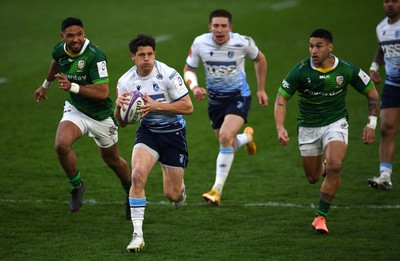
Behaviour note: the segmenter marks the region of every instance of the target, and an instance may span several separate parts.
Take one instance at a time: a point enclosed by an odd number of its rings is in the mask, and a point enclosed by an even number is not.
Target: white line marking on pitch
[[[222,205],[227,206],[254,207],[275,207],[298,208],[311,208],[315,209],[317,206],[313,204],[308,205],[287,203],[271,202],[260,202],[258,203],[247,203],[243,204],[233,203],[225,203]],[[355,209],[353,208],[362,209],[400,209],[400,205],[361,205],[357,206],[351,205],[335,205],[331,208],[342,209]],[[2,203],[59,203],[68,204],[68,201],[46,200],[48,199],[26,200],[4,199],[0,199],[1,204]],[[121,205],[125,203],[122,201],[100,201],[93,199],[85,200],[84,199],[83,204],[94,205]],[[167,201],[160,201],[158,202],[148,201],[147,204],[152,205],[171,205],[171,202]],[[206,205],[208,204],[205,202],[197,202],[193,203],[191,202],[186,204],[195,206]]]

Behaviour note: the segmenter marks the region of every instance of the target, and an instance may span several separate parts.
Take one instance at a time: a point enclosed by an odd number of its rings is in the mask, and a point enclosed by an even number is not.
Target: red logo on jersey
[[[342,76],[337,76],[336,79],[337,84],[340,85],[344,82],[344,77]]]

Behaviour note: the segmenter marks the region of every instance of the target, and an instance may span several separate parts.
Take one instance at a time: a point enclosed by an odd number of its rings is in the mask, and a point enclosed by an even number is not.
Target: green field
[[[375,27],[384,17],[382,1],[348,0],[325,1],[297,0],[258,0],[235,1],[221,0],[87,1],[30,1],[16,0],[0,2],[0,87],[1,91],[0,204],[0,260],[319,260],[398,260],[400,236],[400,148],[398,144],[394,163],[393,190],[388,192],[371,190],[366,180],[378,173],[379,130],[375,144],[368,146],[361,144],[361,131],[367,120],[367,99],[350,89],[347,99],[350,116],[350,129],[348,154],[343,167],[341,188],[336,196],[328,220],[329,236],[316,236],[310,227],[319,199],[320,182],[310,186],[304,176],[297,147],[295,119],[297,115],[296,99],[289,102],[286,126],[291,137],[291,143],[285,147],[278,146],[273,115],[273,105],[278,86],[288,70],[308,54],[308,38],[313,29],[323,27],[332,31],[334,38],[334,54],[368,70],[376,47]],[[222,197],[222,205],[215,207],[205,204],[201,197],[213,184],[218,144],[208,123],[206,102],[193,101],[196,111],[190,116],[186,116],[190,161],[185,177],[188,196],[186,206],[176,211],[163,196],[161,171],[159,165],[151,172],[146,188],[147,204],[144,226],[146,249],[138,254],[127,254],[126,247],[131,238],[132,225],[124,216],[124,195],[118,180],[101,160],[94,141],[86,136],[74,145],[81,174],[87,188],[82,209],[77,215],[69,213],[68,204],[70,188],[53,149],[55,132],[62,113],[62,106],[67,94],[53,87],[48,94],[48,100],[39,104],[33,102],[33,93],[46,76],[53,46],[59,39],[60,23],[66,16],[77,16],[83,20],[87,37],[101,47],[107,54],[111,96],[114,100],[117,79],[132,66],[128,50],[128,41],[139,33],[150,33],[158,39],[157,58],[182,72],[187,54],[194,37],[207,31],[208,13],[215,8],[225,8],[233,12],[233,31],[252,36],[268,60],[267,91],[271,105],[263,109],[254,101],[248,123],[254,127],[258,153],[250,158],[243,149],[238,151]],[[120,130],[120,152],[129,162],[135,131],[135,125]],[[247,76],[252,89],[256,89],[253,65],[248,63]],[[204,77],[200,76],[198,81],[204,85]]]

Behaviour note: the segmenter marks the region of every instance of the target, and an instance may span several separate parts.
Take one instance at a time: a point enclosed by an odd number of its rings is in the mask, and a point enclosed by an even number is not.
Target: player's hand
[[[373,129],[368,127],[364,127],[363,132],[362,138],[362,142],[365,144],[372,144],[374,141],[375,133],[375,129]]]
[[[287,132],[285,128],[282,128],[277,131],[278,137],[278,143],[285,146],[286,145],[288,144],[289,140],[290,140]]]
[[[204,99],[207,94],[207,93],[206,89],[199,86],[197,86],[193,88],[192,91],[195,98],[195,99],[200,101]]]
[[[61,89],[65,91],[69,91],[71,87],[71,83],[66,76],[63,75],[59,73],[58,73],[54,76],[59,79],[58,80],[59,89]]]
[[[47,98],[46,94],[48,90],[48,88],[44,88],[41,86],[35,91],[34,96],[35,103],[41,102],[39,101],[42,100],[42,99],[47,100]]]
[[[130,92],[126,92],[121,95],[118,96],[116,100],[116,106],[119,110],[121,107],[123,111],[127,110],[125,105],[129,105],[130,101]]]
[[[381,83],[381,79],[380,74],[376,71],[371,70],[370,72],[370,76],[374,83],[378,84]]]
[[[154,100],[149,96],[148,97],[147,93],[144,93],[143,98],[143,99],[145,103],[141,105],[140,112],[141,110],[141,117],[143,118],[149,113],[153,111],[158,110],[158,108],[159,102],[158,102]]]
[[[257,94],[258,102],[262,107],[266,107],[268,104],[268,97],[265,91],[266,90],[259,91],[261,90],[257,91]]]

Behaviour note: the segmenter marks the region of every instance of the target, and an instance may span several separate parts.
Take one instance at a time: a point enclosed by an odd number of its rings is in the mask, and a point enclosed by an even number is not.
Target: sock
[[[320,200],[319,205],[317,210],[317,214],[322,216],[326,218],[328,214],[331,204],[330,202],[325,202],[327,201]]]
[[[389,178],[389,180],[392,173],[392,165],[393,164],[389,163],[380,162],[380,176],[383,178]]]
[[[82,183],[81,178],[80,171],[78,171],[75,176],[71,178],[67,177],[68,182],[74,187],[72,188],[78,188],[78,189],[82,187]]]
[[[221,147],[217,158],[216,165],[216,179],[213,188],[215,188],[219,194],[222,194],[222,190],[225,182],[228,176],[234,157],[234,151],[233,147],[223,148]]]
[[[127,196],[129,196],[130,186],[131,188],[131,183],[126,184],[122,182],[121,183],[121,184],[126,193]]]
[[[238,144],[237,145],[237,149],[238,149],[242,146],[250,142],[251,140],[251,139],[248,134],[242,133],[244,134],[239,134],[235,137],[237,137]]]
[[[143,226],[144,215],[146,203],[146,197],[142,198],[135,198],[129,197],[129,202],[131,210],[131,218],[133,226],[133,233],[135,233],[140,236],[144,235],[143,234],[142,226]]]

